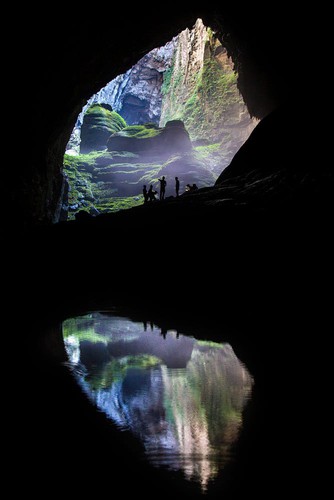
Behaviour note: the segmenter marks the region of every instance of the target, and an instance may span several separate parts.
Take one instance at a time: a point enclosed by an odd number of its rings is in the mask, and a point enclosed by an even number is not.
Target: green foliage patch
[[[105,108],[97,104],[93,104],[85,113],[85,118],[89,123],[93,122],[94,124],[91,128],[100,128],[108,130],[110,134],[118,132],[122,130],[127,125],[125,120],[116,112]]]
[[[118,135],[126,137],[131,137],[139,139],[149,138],[154,137],[160,134],[162,130],[153,125],[155,124],[150,124],[148,125],[134,125],[128,126],[121,130]]]

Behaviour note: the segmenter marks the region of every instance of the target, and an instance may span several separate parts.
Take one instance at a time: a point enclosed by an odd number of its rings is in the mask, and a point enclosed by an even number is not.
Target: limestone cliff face
[[[202,71],[203,67],[205,50],[208,39],[208,31],[199,18],[192,30],[186,29],[178,35],[171,66],[165,73],[164,78],[164,83],[162,88],[163,98],[161,113],[160,123],[163,124],[171,118],[183,114],[182,106],[184,106],[196,88],[198,77]]]
[[[159,124],[160,118],[162,101],[161,88],[163,81],[163,74],[170,67],[177,40],[176,38],[164,46],[159,48],[154,49],[143,57],[128,71],[124,74],[117,77],[90,99],[89,104],[98,103],[98,104],[105,103],[111,105],[112,109],[120,114],[126,121],[129,125],[136,124],[141,124],[150,122]]]
[[[171,119],[180,119],[184,122],[192,140],[208,143],[221,143],[221,169],[227,166],[236,152],[248,137],[257,123],[249,114],[237,86],[237,76],[233,68],[233,62],[228,56],[226,50],[210,29],[205,27],[199,18],[191,31],[187,29],[179,34],[176,45],[171,66],[165,73],[162,89],[163,99],[161,113],[160,125]]]

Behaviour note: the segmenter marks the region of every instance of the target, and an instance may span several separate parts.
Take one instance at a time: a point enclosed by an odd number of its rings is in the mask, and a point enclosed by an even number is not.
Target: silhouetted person
[[[150,321],[150,325],[151,331],[153,331],[154,327],[153,321]]]
[[[167,331],[165,328],[162,328],[161,331],[161,335],[162,335],[164,339],[166,339]]]
[[[145,204],[148,200],[148,192],[146,186],[147,185],[143,185],[143,192],[144,202]]]
[[[179,177],[175,177],[175,187],[176,195],[178,198],[179,194],[180,182],[178,178]]]
[[[198,189],[197,185],[194,182],[192,185],[188,184],[186,186],[186,192],[190,192],[194,191]]]
[[[147,321],[143,321],[143,325],[145,333],[147,330]]]
[[[163,177],[160,180],[159,178],[160,186],[160,200],[163,200],[165,197],[165,190],[167,182],[166,183],[165,176],[161,176]]]
[[[153,190],[153,185],[150,185],[150,187],[147,194],[148,194],[148,200],[151,202],[155,200],[156,200],[155,195],[156,195],[156,191]]]

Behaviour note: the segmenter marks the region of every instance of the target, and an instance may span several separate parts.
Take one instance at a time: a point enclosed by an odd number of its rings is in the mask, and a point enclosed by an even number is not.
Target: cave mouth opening
[[[225,46],[212,29],[204,25],[198,18],[192,29],[184,29],[165,45],[151,50],[125,73],[116,77],[89,99],[79,115],[65,151],[63,170],[66,179],[61,205],[60,220],[73,220],[80,212],[92,216],[124,209],[143,204],[143,187],[152,185],[154,191],[159,192],[159,180],[163,175],[167,181],[165,197],[175,196],[175,176],[180,180],[180,195],[190,186],[204,187],[213,186],[219,175],[230,162],[257,124],[257,120],[250,116],[238,87],[238,75]]]

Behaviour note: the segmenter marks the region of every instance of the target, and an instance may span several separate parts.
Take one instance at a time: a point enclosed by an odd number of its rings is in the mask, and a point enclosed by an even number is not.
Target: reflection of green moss
[[[197,427],[208,433],[209,442],[216,446],[224,443],[228,446],[234,439],[242,420],[242,410],[245,403],[247,392],[251,387],[251,378],[246,378],[238,361],[231,352],[224,353],[224,344],[208,341],[197,341],[198,349],[194,348],[191,359],[187,366],[186,378],[169,371],[168,375],[165,379],[164,405],[168,422],[177,427],[187,426],[190,418],[196,416]]]
[[[144,370],[158,365],[162,362],[159,358],[150,355],[142,354],[143,355],[126,356],[128,357],[117,359],[113,359],[105,365],[104,365],[102,370],[97,373],[89,374],[86,378],[86,382],[88,382],[92,390],[104,389],[111,387],[114,383],[124,378],[128,369],[133,368],[142,369]]]
[[[210,341],[197,341],[197,343],[199,346],[203,346],[220,349],[224,349],[225,348],[224,344],[214,342]]]
[[[75,336],[78,342],[83,341],[88,341],[92,343],[101,343],[107,344],[111,339],[95,332],[94,324],[95,326],[95,322],[89,315],[84,317],[76,318],[70,318],[64,321],[62,328],[63,336],[65,340],[70,336]]]
[[[161,360],[157,357],[152,355],[142,354],[143,355],[127,356],[126,358],[122,358],[121,363],[126,365],[126,368],[132,368],[145,369],[150,367],[155,366],[161,363]]]
[[[68,337],[67,336],[76,334],[79,332],[83,331],[88,328],[90,328],[93,323],[92,316],[90,315],[86,315],[78,318],[70,318],[63,321],[62,328],[64,338]]]

